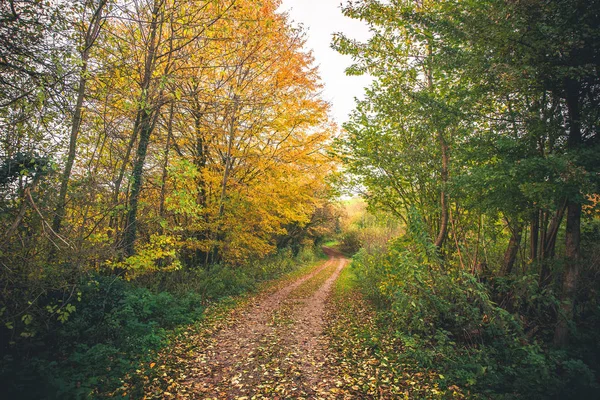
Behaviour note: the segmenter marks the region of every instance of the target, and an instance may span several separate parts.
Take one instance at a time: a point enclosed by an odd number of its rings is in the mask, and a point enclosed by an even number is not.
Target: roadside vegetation
[[[380,1],[348,2],[343,8],[346,15],[367,24],[373,36],[362,44],[341,34],[334,37],[334,48],[354,58],[348,74],[369,74],[374,80],[354,110],[336,147],[344,164],[346,187],[361,194],[381,230],[394,220],[401,224],[400,235],[379,234],[382,240],[370,239],[372,229],[356,221],[339,242],[349,250],[356,251],[351,267],[361,293],[376,307],[379,325],[398,341],[397,351],[424,368],[441,372],[440,387],[458,386],[468,398],[598,398],[600,394],[600,307],[599,233],[600,151],[599,142],[600,62],[600,1]]]
[[[286,274],[298,274],[324,257],[320,251],[306,248],[294,256],[290,250],[284,250],[273,256],[236,268],[224,265],[215,265],[210,270],[182,271],[155,276],[152,280],[125,280],[119,277],[92,275],[82,279],[75,287],[75,304],[77,308],[69,318],[42,326],[36,325],[35,339],[6,353],[1,363],[2,385],[5,394],[11,398],[28,399],[53,398],[94,398],[113,397],[141,398],[145,387],[164,372],[165,364],[160,362],[160,351],[171,354],[178,335],[191,329],[204,329],[210,325],[210,321],[226,314],[226,310],[238,304],[245,294],[252,293],[267,283]],[[169,385],[153,383],[166,392]],[[208,308],[209,322],[204,320]]]
[[[357,395],[409,396],[406,398],[550,398],[571,399],[596,398],[600,392],[598,381],[598,321],[594,284],[587,282],[583,286],[585,291],[578,296],[578,325],[568,347],[555,347],[552,342],[560,300],[552,289],[539,289],[536,274],[522,273],[509,277],[499,275],[492,269],[473,273],[443,259],[425,232],[423,220],[415,212],[408,227],[398,229],[401,234],[390,237],[387,233],[395,218],[370,215],[360,200],[347,201],[346,225],[357,239],[347,243],[347,233],[342,233],[336,245],[354,253],[351,264],[341,275],[330,303],[330,324],[327,333],[331,348],[337,355],[331,363],[339,369],[341,389]],[[584,240],[590,267],[585,269],[587,278],[597,283],[594,260],[600,250],[597,223],[585,224]],[[485,258],[500,266],[504,253],[503,245],[487,247]],[[495,240],[509,241],[502,227],[498,225]]]

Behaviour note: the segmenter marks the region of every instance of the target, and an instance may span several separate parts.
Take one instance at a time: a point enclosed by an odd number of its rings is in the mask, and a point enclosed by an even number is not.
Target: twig
[[[42,220],[42,221],[54,236],[64,243],[67,247],[72,249],[72,247],[64,238],[54,231],[50,225],[46,220],[38,208],[33,199],[30,192],[27,192],[28,197],[31,204],[34,210],[35,210]],[[53,242],[55,246],[57,245]]]

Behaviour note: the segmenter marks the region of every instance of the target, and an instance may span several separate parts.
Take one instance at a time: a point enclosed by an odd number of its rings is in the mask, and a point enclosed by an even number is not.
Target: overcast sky
[[[349,113],[354,107],[354,97],[362,97],[363,88],[368,85],[370,81],[369,77],[346,76],[344,71],[351,63],[351,58],[339,54],[330,47],[333,33],[342,32],[350,37],[365,41],[369,36],[367,27],[361,22],[344,17],[341,11],[340,5],[343,0],[284,0],[279,10],[288,12],[290,19],[295,25],[302,24],[307,35],[307,49],[312,50],[323,81],[325,85],[324,99],[330,102],[332,106],[331,112],[334,119],[340,124],[346,121]]]

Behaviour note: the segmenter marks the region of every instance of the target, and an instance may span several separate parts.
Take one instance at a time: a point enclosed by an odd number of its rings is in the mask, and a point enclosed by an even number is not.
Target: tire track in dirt
[[[316,395],[318,388],[329,388],[333,383],[329,381],[323,372],[323,367],[327,360],[326,354],[328,350],[326,345],[323,341],[322,335],[325,322],[325,311],[326,301],[332,289],[333,285],[348,262],[346,258],[339,258],[337,267],[324,283],[304,302],[304,306],[294,315],[294,324],[289,333],[287,346],[295,356],[294,362],[299,366],[304,394],[312,397]]]
[[[195,357],[193,372],[181,385],[186,388],[186,396],[196,398],[243,398],[248,395],[262,395],[269,399],[270,386],[276,386],[286,393],[303,397],[318,380],[316,368],[323,363],[323,347],[317,341],[322,332],[325,301],[333,284],[347,262],[334,251],[325,249],[330,258],[310,273],[274,292],[258,298],[254,304],[239,310],[234,317],[235,323],[217,333],[206,348]],[[309,296],[302,299],[295,298],[294,294],[304,288],[313,291]],[[320,281],[328,274],[325,283]],[[317,290],[311,287],[318,284]]]

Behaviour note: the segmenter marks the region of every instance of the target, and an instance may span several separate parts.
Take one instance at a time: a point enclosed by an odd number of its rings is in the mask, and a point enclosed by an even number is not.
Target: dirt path
[[[349,260],[332,250],[326,250],[330,258],[301,278],[285,285],[272,293],[259,296],[254,303],[235,312],[231,319],[232,323],[221,330],[208,340],[204,348],[198,349],[189,369],[186,379],[179,384],[181,398],[207,398],[230,399],[271,398],[314,398],[318,393],[330,386],[322,367],[326,359],[327,348],[321,336],[324,326],[325,304],[335,281]]]

